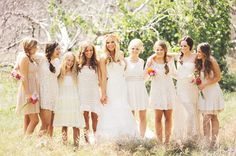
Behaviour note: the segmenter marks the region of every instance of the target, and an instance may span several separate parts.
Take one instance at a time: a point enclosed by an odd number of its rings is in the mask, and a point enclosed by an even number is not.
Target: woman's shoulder
[[[99,57],[98,62],[101,63],[105,63],[107,59],[107,56],[104,54],[103,54]]]

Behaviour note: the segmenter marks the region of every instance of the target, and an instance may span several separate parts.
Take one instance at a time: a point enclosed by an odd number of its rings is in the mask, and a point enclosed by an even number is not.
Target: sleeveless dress
[[[135,119],[132,114],[131,109],[128,103],[126,83],[125,79],[124,74],[125,63],[123,62],[118,63],[112,62],[107,65],[107,94],[108,100],[107,104],[103,105],[101,110],[101,114],[99,115],[96,135],[97,139],[101,141],[102,140],[117,140],[127,138],[132,138],[138,135],[137,126],[135,120]]]
[[[42,109],[46,109],[52,111],[56,110],[55,109],[55,105],[57,104],[58,94],[58,87],[57,76],[59,75],[60,71],[60,63],[59,59],[55,59],[52,63],[55,68],[55,73],[52,73],[49,69],[49,64],[47,58],[44,56],[39,56],[37,57],[41,57],[38,62],[39,64],[39,71],[40,89],[40,108]]]
[[[150,98],[150,107],[151,109],[168,110],[172,109],[174,104],[175,104],[176,98],[176,92],[173,81],[172,77],[174,76],[175,71],[174,62],[172,61],[168,62],[169,72],[168,74],[165,74],[165,67],[164,69],[165,64],[160,64],[153,61],[152,60],[151,68],[152,68],[157,72],[156,76],[152,79],[151,83]]]
[[[203,94],[203,98],[200,94],[199,97],[199,109],[202,113],[207,114],[217,114],[222,111],[224,110],[224,100],[222,91],[218,83],[214,83],[206,87],[202,90]],[[204,77],[204,73],[202,71],[201,73],[201,77],[202,83],[206,83],[207,79]],[[213,77],[213,71],[211,74],[211,77]]]
[[[148,106],[148,94],[145,86],[144,75],[145,74],[144,71],[143,66],[144,68],[144,61],[141,59],[137,59],[139,60],[135,63],[131,62],[130,58],[126,58],[127,66],[125,74],[128,92],[128,101],[130,105],[132,110],[146,110]]]
[[[40,111],[40,107],[39,102],[38,102],[34,104],[30,103],[26,105],[27,101],[25,93],[22,82],[21,80],[20,85],[18,91],[17,99],[16,112],[17,113],[30,114],[39,113]],[[39,82],[37,78],[38,66],[35,62],[29,62],[28,75],[28,82],[29,92],[32,96],[32,94],[36,94],[39,95]],[[21,71],[21,69],[18,70]],[[26,106],[23,106],[24,105]]]
[[[59,97],[57,105],[55,106],[55,110],[54,121],[53,125],[57,127],[59,126],[60,127],[64,126],[71,127],[83,128],[85,124],[82,112],[80,110],[80,106],[78,92],[78,86],[75,84],[73,79],[71,75],[65,75],[63,82],[60,84],[59,85]]]
[[[96,71],[91,68],[91,69],[87,66],[83,66],[83,67],[79,73],[78,74],[79,91],[80,105],[81,103],[80,109],[81,107],[81,111],[87,111],[92,112],[99,113],[101,108],[100,97],[99,88],[98,83],[99,85],[98,79],[98,75]]]
[[[194,77],[195,66],[194,62],[184,62],[181,65],[178,61],[177,68],[177,86],[178,106],[182,109],[177,110],[180,112],[175,112],[176,116],[173,116],[175,122],[174,127],[177,129],[183,129],[179,131],[181,132],[182,137],[190,137],[196,135],[200,135],[201,131],[200,125],[200,114],[198,110],[198,104],[197,106],[198,100],[198,89],[196,85],[191,82]]]

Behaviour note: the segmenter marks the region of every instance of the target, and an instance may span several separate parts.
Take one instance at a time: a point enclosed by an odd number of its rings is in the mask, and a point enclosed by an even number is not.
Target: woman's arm
[[[101,58],[100,62],[101,78],[101,85],[100,83],[101,87],[101,95],[102,93],[101,100],[102,104],[106,104],[107,102],[107,96],[106,92],[107,84],[107,77],[106,64],[106,60],[105,58]]]
[[[154,57],[153,55],[151,56],[147,59],[147,60],[144,70],[144,80],[147,81],[148,79],[147,80],[148,76],[148,67],[149,69],[152,65],[152,61]]]
[[[28,79],[29,63],[29,58],[27,56],[23,56],[21,60],[20,61],[19,68],[20,66],[20,72],[23,77],[22,84],[23,88],[27,98],[31,97],[30,96],[29,88]]]
[[[100,61],[96,62],[98,63],[97,69],[98,79],[98,84],[101,88],[102,79],[101,66],[101,65]]]
[[[214,60],[216,59],[212,57],[211,60],[213,70],[214,76],[213,78],[209,78],[207,81],[206,86],[219,82],[221,79],[221,73],[220,68],[216,60]]]

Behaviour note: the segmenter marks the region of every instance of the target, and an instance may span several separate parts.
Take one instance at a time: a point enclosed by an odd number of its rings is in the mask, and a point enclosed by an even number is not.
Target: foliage
[[[167,41],[170,46],[169,51],[178,52],[178,42],[182,36],[187,35],[191,36],[194,40],[196,49],[196,45],[202,42],[206,42],[210,43],[212,49],[213,55],[217,60],[220,66],[222,72],[223,78],[220,83],[223,88],[230,91],[235,91],[236,82],[232,80],[236,77],[229,75],[225,57],[230,47],[230,8],[228,0],[216,1],[217,0],[203,1],[199,0],[183,1],[162,1],[156,0],[152,1],[147,4],[147,10],[139,12],[133,15],[130,9],[129,3],[125,3],[121,0],[119,4],[119,10],[122,14],[118,20],[117,17],[113,20],[116,24],[116,28],[122,30],[119,34],[123,40],[122,39],[121,46],[122,50],[126,52],[129,42],[134,38],[140,38],[144,42],[145,48],[145,52],[140,55],[145,61],[152,53],[153,45],[156,40],[161,39]],[[140,1],[136,2],[140,4]]]

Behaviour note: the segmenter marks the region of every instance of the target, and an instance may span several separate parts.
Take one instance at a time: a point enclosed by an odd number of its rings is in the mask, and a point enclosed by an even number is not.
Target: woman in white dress
[[[144,78],[145,74],[144,67],[144,63],[143,59],[139,58],[139,54],[144,50],[143,43],[140,39],[133,39],[129,44],[128,49],[130,56],[126,58],[125,58],[127,65],[127,67],[125,73],[126,80],[128,92],[128,101],[131,107],[133,113],[135,116],[135,111],[138,111],[139,113],[140,124],[139,128],[140,134],[142,138],[145,136],[146,126],[146,110],[148,106],[148,94],[145,86],[145,82]]]
[[[178,58],[177,65],[177,85],[176,83],[177,91],[177,95],[180,103],[176,103],[179,104],[176,106],[180,105],[181,109],[177,109],[175,110],[179,110],[174,112],[174,132],[176,137],[183,138],[189,137],[189,138],[200,135],[200,115],[197,107],[198,97],[198,87],[191,82],[192,81],[195,69],[195,65],[194,62],[196,57],[196,53],[192,53],[193,44],[193,40],[190,37],[186,36],[180,42],[181,50],[181,54]],[[186,114],[186,116],[183,115]]]
[[[57,78],[59,74],[60,70],[60,62],[58,58],[59,58],[60,52],[60,47],[58,43],[56,42],[53,42],[46,44],[45,53],[44,55],[37,55],[37,61],[39,65],[39,69],[40,89],[40,116],[42,123],[40,130],[40,135],[47,134],[52,137],[53,133],[53,126],[52,128],[53,120],[53,114],[56,103],[57,105],[58,91],[58,85]]]
[[[73,53],[69,52],[68,52],[66,53],[65,53],[63,58],[59,78],[58,76],[59,90],[59,96],[57,105],[55,107],[55,116],[54,120],[53,125],[57,127],[62,127],[62,139],[64,144],[67,144],[68,137],[67,132],[68,134],[68,127],[73,127],[73,132],[74,146],[78,146],[79,144],[80,129],[78,128],[84,128],[84,121],[82,113],[80,110],[79,95],[78,91],[77,76],[77,64],[76,57]]]
[[[175,68],[174,63],[172,58],[167,56],[167,47],[164,41],[157,41],[154,46],[153,48],[156,53],[153,57],[152,55],[150,60],[149,58],[148,60],[146,68],[147,70],[151,68],[152,69],[156,71],[156,73],[155,78],[154,76],[151,83],[150,98],[150,107],[155,110],[155,125],[156,133],[158,140],[161,144],[163,139],[162,134],[162,116],[165,116],[165,144],[169,144],[172,128],[172,110],[176,100],[176,92],[172,78],[175,72]]]
[[[102,80],[102,93],[101,102],[104,104],[101,110],[101,114],[99,115],[98,122],[97,133],[96,133],[98,140],[115,140],[127,138],[131,138],[137,136],[137,126],[133,115],[132,114],[131,109],[128,103],[126,83],[124,73],[126,64],[125,63],[123,55],[119,48],[118,38],[114,34],[109,34],[105,36],[104,43],[104,48],[105,56],[100,60],[101,64]]]
[[[80,47],[79,50],[79,70],[78,75],[79,91],[79,95],[81,107],[81,111],[83,111],[86,126],[85,129],[85,139],[89,144],[89,123],[90,113],[91,111],[92,127],[94,135],[96,133],[98,116],[97,114],[99,113],[101,105],[100,100],[99,85],[99,81],[101,77],[99,66],[99,63],[96,56],[96,51],[95,47],[92,43],[88,42],[83,42]]]
[[[199,94],[199,110],[202,112],[203,116],[203,123],[204,137],[205,135],[207,141],[211,141],[211,145],[215,145],[215,144],[217,140],[219,130],[219,126],[218,113],[224,110],[224,103],[223,94],[218,83],[220,81],[221,77],[221,72],[218,64],[214,57],[211,55],[211,51],[210,46],[208,43],[202,43],[198,45],[197,50],[197,57],[195,62],[195,66],[197,71],[200,76],[202,83],[198,86],[201,91],[202,91],[203,95]],[[212,130],[212,132],[209,131]]]
[[[17,60],[15,67],[15,69],[19,71],[19,73],[22,77],[18,91],[17,98],[16,113],[20,113],[24,114],[24,134],[27,135],[31,135],[34,131],[39,121],[38,116],[38,114],[40,110],[40,106],[38,101],[36,101],[36,103],[31,102],[30,98],[34,95],[38,96],[39,92],[38,76],[37,74],[38,70],[38,66],[34,59],[34,55],[37,53],[38,45],[38,41],[32,38],[25,38],[22,43],[24,51],[24,52],[20,53]]]

